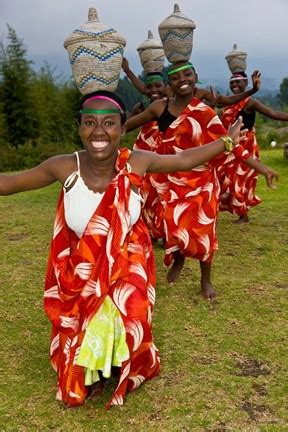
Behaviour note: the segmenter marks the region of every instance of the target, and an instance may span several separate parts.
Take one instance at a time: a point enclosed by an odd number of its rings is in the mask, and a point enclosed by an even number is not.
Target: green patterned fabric
[[[111,375],[111,367],[114,366],[120,367],[123,361],[129,359],[129,352],[126,340],[126,334],[124,325],[120,313],[108,295],[99,310],[88,325],[79,353],[77,361],[78,365],[85,367],[85,385],[91,385],[100,380],[98,371],[101,371],[103,376],[108,379]]]

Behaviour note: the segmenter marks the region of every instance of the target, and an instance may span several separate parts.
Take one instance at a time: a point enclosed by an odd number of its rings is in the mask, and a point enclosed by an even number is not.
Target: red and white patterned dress
[[[75,406],[83,404],[88,391],[84,384],[84,367],[77,365],[77,357],[88,325],[108,295],[119,311],[126,330],[126,341],[130,354],[129,359],[122,363],[118,385],[113,394],[107,408],[113,405],[122,405],[127,390],[133,391],[143,382],[158,374],[160,367],[159,354],[153,342],[151,321],[155,296],[155,268],[152,247],[148,231],[141,218],[130,228],[129,221],[129,199],[131,188],[131,183],[139,187],[141,183],[141,177],[127,171],[126,164],[130,156],[129,149],[120,149],[116,167],[118,172],[111,182],[94,214],[90,220],[81,239],[66,225],[62,191],[59,199],[47,270],[44,298],[44,308],[52,324],[50,355],[52,365],[58,376],[58,387],[57,398],[69,406]]]
[[[140,191],[144,201],[142,208],[142,217],[148,228],[151,238],[156,240],[165,237],[162,214],[162,208],[156,188],[153,185],[153,177],[149,174],[144,174],[143,181]],[[153,135],[158,133],[157,121],[149,122],[143,125],[138,135],[133,148],[136,149],[157,152],[156,146],[158,141],[153,138]]]
[[[237,146],[232,154],[223,153],[208,163],[188,171],[182,172],[151,174],[151,182],[156,189],[162,206],[161,215],[163,219],[166,239],[164,264],[168,266],[173,262],[173,252],[180,250],[185,257],[192,257],[201,261],[211,262],[214,252],[218,247],[216,232],[216,222],[219,204],[219,184],[216,174],[215,167],[221,164],[228,163],[238,157],[242,159],[248,157],[246,152],[241,146]],[[198,99],[194,97],[190,103],[164,133],[160,132],[158,127],[154,125],[149,132],[141,136],[142,140],[159,154],[176,154],[188,148],[201,146],[217,139],[227,133],[215,111]]]
[[[251,207],[255,206],[261,203],[261,200],[255,193],[258,175],[256,171],[240,161],[237,163],[233,162],[230,164],[220,166],[217,170],[217,174],[221,185],[220,202],[220,211],[228,211],[233,214],[239,216],[245,216]],[[236,121],[250,98],[246,98],[246,99],[228,107],[223,110],[222,121],[223,125],[227,128]],[[259,150],[256,138],[255,128],[251,128],[246,135],[247,139],[243,142],[242,146],[248,151],[249,157],[259,160]]]

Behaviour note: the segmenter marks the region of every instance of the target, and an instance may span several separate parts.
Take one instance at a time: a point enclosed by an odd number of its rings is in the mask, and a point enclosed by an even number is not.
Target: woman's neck
[[[96,160],[91,157],[89,157],[89,154],[85,151],[83,154],[84,170],[86,166],[87,171],[87,175],[92,175],[97,178],[113,178],[116,172],[116,168],[115,167],[118,154],[116,154],[107,159],[103,160]]]

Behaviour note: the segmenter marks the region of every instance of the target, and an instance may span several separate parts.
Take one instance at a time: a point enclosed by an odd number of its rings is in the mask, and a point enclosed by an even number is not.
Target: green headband
[[[116,109],[84,109],[80,110],[80,114],[120,114],[120,112],[119,110],[115,108]]]
[[[193,64],[189,63],[188,64],[181,66],[168,72],[167,75],[171,75],[183,70],[192,69],[190,68],[194,69],[194,68]]]
[[[147,84],[152,84],[157,82],[164,81],[164,78],[162,76],[158,75],[152,75],[147,77],[146,77],[144,81],[146,85]]]

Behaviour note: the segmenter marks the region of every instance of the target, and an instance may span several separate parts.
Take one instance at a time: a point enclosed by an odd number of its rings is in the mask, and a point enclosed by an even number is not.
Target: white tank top
[[[77,170],[70,175],[69,175],[64,184],[64,201],[65,219],[68,227],[74,231],[79,238],[81,238],[88,223],[102,199],[105,193],[94,192],[87,187],[80,173],[80,164],[79,155],[76,151],[77,165]],[[131,189],[131,192],[129,200],[130,226],[136,223],[140,216],[141,210],[141,196]],[[75,181],[74,185],[67,192],[66,190],[73,182]]]

